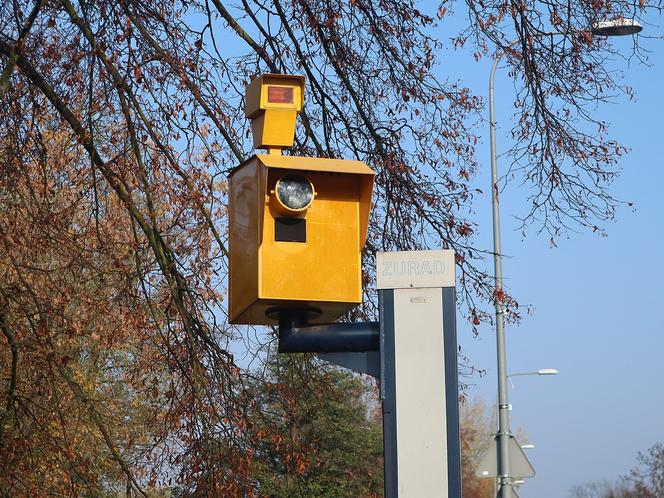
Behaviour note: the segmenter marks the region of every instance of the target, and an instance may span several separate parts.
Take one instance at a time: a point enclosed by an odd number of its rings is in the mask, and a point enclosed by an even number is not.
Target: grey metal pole
[[[494,79],[497,67],[503,52],[497,52],[491,70],[489,82],[490,138],[491,168],[492,182],[493,238],[495,285],[495,291],[494,301],[496,320],[497,360],[498,374],[498,430],[497,437],[498,457],[497,461],[499,486],[499,493],[502,498],[514,498],[511,475],[510,476],[509,445],[510,432],[505,338],[504,321],[504,305],[500,299],[503,286],[500,234],[499,200],[497,166],[496,141],[494,101]]]
[[[496,141],[495,132],[494,91],[494,80],[497,66],[504,52],[500,51],[496,55],[490,72],[489,85],[490,133],[490,150],[491,156],[493,228],[494,260],[495,282],[496,295],[494,301],[496,320],[497,359],[498,373],[498,418],[499,426],[497,436],[498,457],[497,461],[499,485],[499,497],[504,498],[515,498],[509,460],[509,440],[511,436],[509,425],[509,407],[507,382],[505,337],[504,324],[504,306],[500,299],[503,279],[502,274],[502,263],[500,239],[500,225],[499,210]],[[616,20],[594,25],[591,31],[592,36],[618,36],[633,35],[641,31],[642,27],[636,22],[632,20]],[[560,32],[550,32],[546,36],[557,36],[567,34]],[[508,49],[517,44],[518,39],[509,44]]]

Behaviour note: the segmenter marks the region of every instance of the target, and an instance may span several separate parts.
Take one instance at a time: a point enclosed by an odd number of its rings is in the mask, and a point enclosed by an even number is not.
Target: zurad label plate
[[[428,251],[377,252],[377,288],[382,289],[455,287],[455,271],[454,250],[431,250]]]

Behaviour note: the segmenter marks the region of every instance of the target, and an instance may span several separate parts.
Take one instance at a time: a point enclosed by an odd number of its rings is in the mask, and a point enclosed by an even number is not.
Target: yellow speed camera
[[[362,301],[361,251],[365,244],[374,176],[373,171],[362,162],[330,159],[273,155],[256,155],[233,170],[229,179],[230,252],[230,322],[239,324],[276,325],[280,311],[291,310],[306,314],[310,323],[330,323]]]

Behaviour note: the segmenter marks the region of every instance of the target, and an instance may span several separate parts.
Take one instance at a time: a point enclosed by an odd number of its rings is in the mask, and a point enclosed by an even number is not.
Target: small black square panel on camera
[[[290,242],[299,242],[303,243],[306,242],[306,219],[302,218],[275,218],[275,241]]]

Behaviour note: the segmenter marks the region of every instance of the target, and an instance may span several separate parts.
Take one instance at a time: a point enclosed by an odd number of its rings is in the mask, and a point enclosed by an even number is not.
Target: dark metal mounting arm
[[[302,326],[296,316],[289,314],[280,314],[279,319],[279,338],[278,353],[297,353],[312,352],[323,353],[379,351],[379,322],[339,323],[310,326],[306,325]]]

